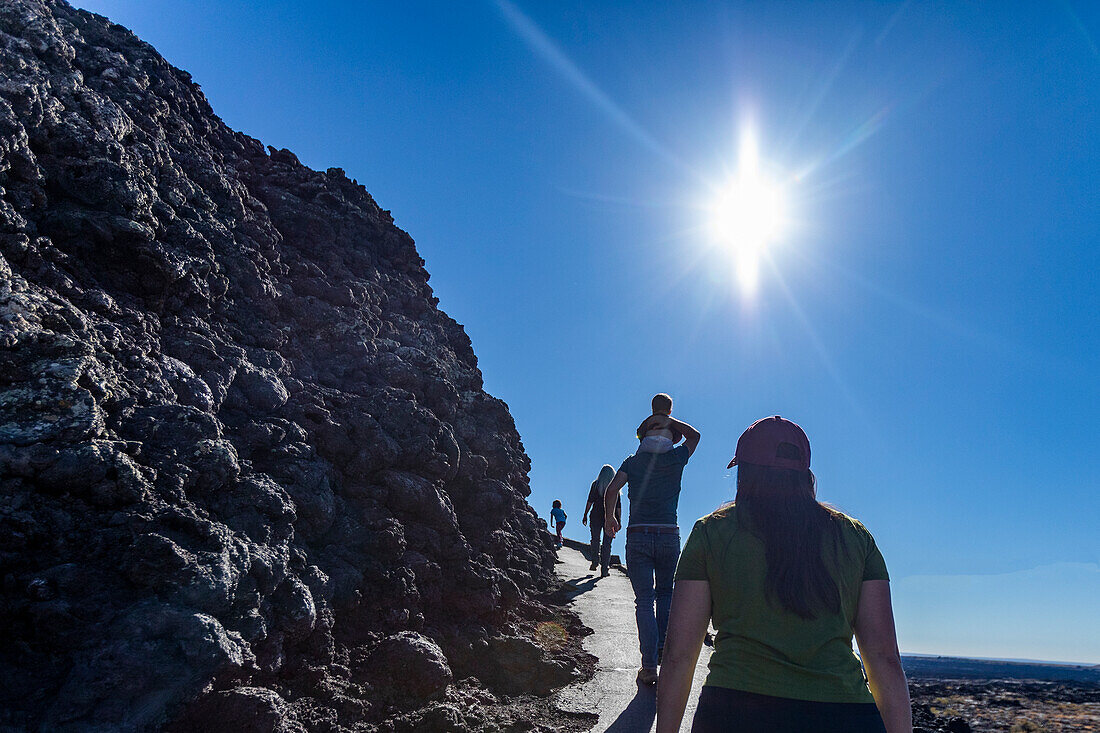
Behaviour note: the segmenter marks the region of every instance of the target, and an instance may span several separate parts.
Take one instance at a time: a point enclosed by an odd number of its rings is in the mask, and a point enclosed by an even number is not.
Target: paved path
[[[633,593],[629,580],[621,571],[612,569],[610,577],[600,579],[599,572],[589,572],[589,562],[580,551],[566,547],[558,552],[557,572],[562,579],[576,588],[571,606],[584,623],[596,631],[584,640],[583,647],[599,659],[596,675],[587,682],[566,688],[555,695],[554,706],[566,711],[598,713],[600,719],[591,731],[615,733],[647,733],[655,726],[656,698],[654,687],[640,687],[634,682],[640,663],[634,611]],[[695,675],[692,694],[681,730],[688,731],[711,651],[704,645]]]

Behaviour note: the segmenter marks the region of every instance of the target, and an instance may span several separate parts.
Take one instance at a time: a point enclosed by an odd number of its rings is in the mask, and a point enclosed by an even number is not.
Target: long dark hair
[[[835,520],[844,515],[816,500],[816,481],[812,471],[767,467],[751,464],[740,464],[737,471],[736,514],[738,523],[759,537],[765,546],[766,568],[765,586],[769,595],[787,610],[807,619],[815,618],[825,611],[840,612],[840,592],[826,565],[824,552],[836,553],[839,531]]]

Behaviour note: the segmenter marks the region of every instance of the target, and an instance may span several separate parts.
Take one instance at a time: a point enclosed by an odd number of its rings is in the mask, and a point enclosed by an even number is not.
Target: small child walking
[[[566,523],[567,515],[562,508],[561,500],[554,500],[551,512],[551,518],[556,527],[556,538],[555,543],[557,549],[561,549],[563,545],[563,540],[562,531]]]

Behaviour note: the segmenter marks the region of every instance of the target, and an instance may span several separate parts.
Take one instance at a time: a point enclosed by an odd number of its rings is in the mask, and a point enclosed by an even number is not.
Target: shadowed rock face
[[[413,242],[359,185],[338,169],[316,172],[221,123],[191,79],[122,27],[58,1],[4,0],[0,7],[0,594],[0,728],[144,730],[177,723],[253,730],[339,730],[384,718],[390,705],[417,705],[461,676],[501,677],[486,649],[501,644],[499,630],[533,609],[552,572],[553,554],[526,499],[529,463],[505,403],[486,394],[464,329],[439,310]]]

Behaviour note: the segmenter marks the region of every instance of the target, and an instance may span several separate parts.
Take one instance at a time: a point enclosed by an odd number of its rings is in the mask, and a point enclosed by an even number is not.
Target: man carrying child
[[[639,427],[637,436],[640,442],[637,453],[625,459],[604,493],[606,531],[613,538],[620,527],[613,514],[623,484],[628,485],[629,510],[626,550],[627,572],[635,594],[636,615],[642,664],[637,679],[640,684],[655,684],[667,626],[673,586],[673,578],[680,550],[677,510],[683,469],[698,445],[700,434],[694,427],[671,417],[673,399],[664,393],[652,397],[652,414]],[[682,437],[684,442],[676,447]]]

